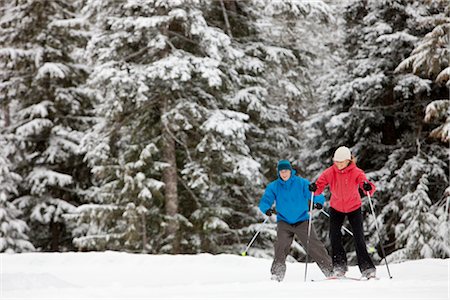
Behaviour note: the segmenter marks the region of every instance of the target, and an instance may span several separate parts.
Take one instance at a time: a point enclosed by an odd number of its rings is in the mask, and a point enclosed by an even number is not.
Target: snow
[[[52,79],[57,78],[64,79],[70,72],[70,68],[65,65],[61,63],[53,63],[47,62],[42,65],[39,69],[36,78],[39,79],[45,79],[47,76]]]
[[[364,281],[327,281],[311,282],[310,279],[320,279],[324,277],[315,264],[308,264],[308,280],[304,282],[304,263],[288,263],[285,280],[281,283],[270,281],[269,271],[271,263],[271,259],[266,259],[225,254],[219,255],[204,254],[192,255],[151,255],[108,252],[72,253],[45,253],[1,254],[0,259],[1,276],[0,281],[0,299],[159,299],[449,299],[449,275],[450,259],[425,259],[388,265],[394,279],[388,279],[386,266],[382,265],[377,267],[380,280]],[[360,276],[358,268],[352,265],[349,270],[349,276]]]
[[[215,131],[227,137],[245,140],[245,133],[249,126],[249,125],[245,123],[250,117],[246,114],[229,110],[215,110],[211,116],[208,119],[201,127],[206,131]]]

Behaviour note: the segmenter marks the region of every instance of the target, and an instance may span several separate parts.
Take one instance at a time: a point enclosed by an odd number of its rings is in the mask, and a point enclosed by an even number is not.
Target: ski
[[[361,281],[378,280],[380,279],[377,277],[365,278],[367,277],[358,277],[360,278],[354,277],[345,276],[343,277],[338,277],[332,276],[334,277],[330,277],[322,279],[313,279],[310,281],[315,282],[325,281],[334,280],[346,280]]]
[[[373,277],[365,278],[367,277],[362,277],[358,279],[360,280],[358,281],[365,281],[374,280],[378,280],[381,278],[377,277]]]

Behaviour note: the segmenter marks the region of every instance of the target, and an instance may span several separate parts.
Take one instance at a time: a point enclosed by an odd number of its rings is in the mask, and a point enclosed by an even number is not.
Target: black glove
[[[320,203],[315,203],[314,206],[315,208],[321,210],[323,207],[324,206]]]
[[[363,185],[363,189],[366,191],[370,191],[372,190],[372,186],[367,182],[364,182]]]
[[[271,216],[273,215],[271,214],[276,214],[276,212],[275,208],[269,208],[265,213],[266,215],[270,217]]]
[[[314,192],[317,190],[317,187],[316,183],[311,183],[309,186],[309,191]]]

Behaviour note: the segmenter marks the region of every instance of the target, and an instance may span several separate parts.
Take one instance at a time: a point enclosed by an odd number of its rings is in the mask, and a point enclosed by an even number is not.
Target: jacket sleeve
[[[309,191],[309,186],[310,182],[309,181],[305,179],[304,190],[303,192],[305,196],[306,196],[308,201],[311,199],[311,191]],[[325,199],[325,197],[321,194],[317,195],[317,193],[316,192],[313,199],[313,203],[319,203],[323,205],[324,205]]]
[[[329,184],[328,179],[328,172],[326,169],[319,177],[316,182],[317,188],[315,195],[320,195],[328,185]]]
[[[271,184],[269,184],[266,189],[260,201],[259,208],[264,215],[268,209],[271,208],[276,198],[276,196],[273,185]]]
[[[363,188],[363,186],[364,182],[368,182],[372,187],[371,191],[369,192],[372,197],[376,189],[376,187],[373,183],[368,180],[365,174],[361,169],[360,172],[357,178],[357,183],[360,189],[366,194],[366,192]]]
[[[322,194],[318,195],[315,195],[313,199],[314,204],[315,203],[319,203],[323,205],[324,205],[325,199],[324,195]]]

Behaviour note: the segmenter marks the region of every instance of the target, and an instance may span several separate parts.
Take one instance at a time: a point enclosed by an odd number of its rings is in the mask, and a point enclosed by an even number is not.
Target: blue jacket
[[[309,216],[308,209],[309,211],[308,203],[311,198],[311,193],[308,188],[310,183],[309,181],[301,177],[295,175],[295,170],[292,170],[291,176],[287,181],[283,181],[280,177],[268,185],[260,201],[259,208],[264,214],[276,202],[277,222],[282,221],[290,224],[294,224],[299,222],[308,220]],[[325,199],[322,194],[313,197],[313,203],[321,203],[323,206]]]

